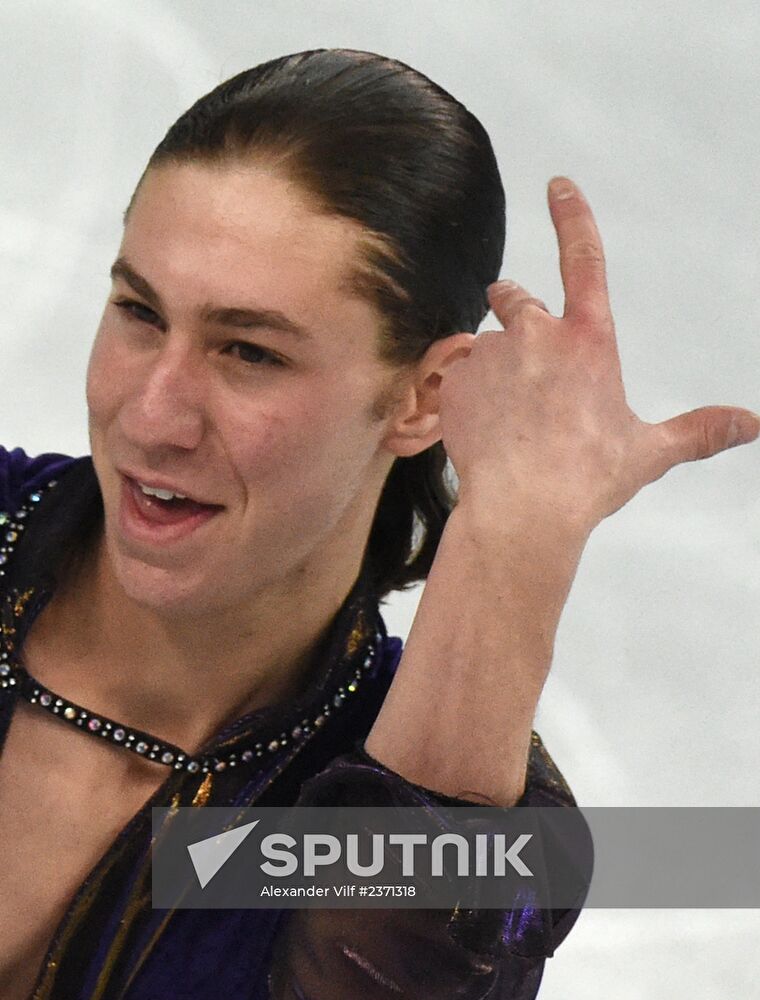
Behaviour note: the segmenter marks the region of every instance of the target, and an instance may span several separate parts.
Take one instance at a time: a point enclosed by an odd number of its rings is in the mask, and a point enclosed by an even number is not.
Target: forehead
[[[261,305],[286,312],[295,319],[312,324],[333,323],[339,315],[350,323],[377,324],[380,316],[352,289],[351,278],[360,264],[361,226],[352,220],[320,213],[303,188],[264,165],[164,165],[148,171],[132,204],[126,224],[120,252],[153,284],[168,293],[181,288],[185,298],[230,304],[247,296]]]

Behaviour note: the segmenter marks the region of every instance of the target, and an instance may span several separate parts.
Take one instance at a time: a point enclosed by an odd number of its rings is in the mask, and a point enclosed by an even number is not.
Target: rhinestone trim
[[[39,683],[13,655],[13,644],[10,636],[14,630],[5,630],[5,648],[0,653],[0,689],[14,688],[21,697],[96,739],[102,739],[167,767],[192,773],[222,772],[226,769],[248,764],[289,745],[307,742],[322,728],[333,711],[340,709],[357,689],[366,673],[372,669],[382,644],[382,633],[376,632],[360,666],[356,668],[352,679],[340,687],[314,718],[304,718],[289,731],[282,731],[274,738],[257,742],[252,748],[217,755],[203,754],[191,755],[179,747],[143,731],[135,729],[99,713],[94,713]],[[5,568],[26,526],[27,517],[41,501],[45,490],[39,489],[29,495],[28,499],[14,515],[0,511],[0,577],[5,576]],[[14,610],[15,617],[20,617],[31,594],[27,592],[23,601],[17,601]],[[52,479],[45,489],[53,489],[58,484]]]
[[[5,568],[26,526],[26,519],[41,501],[45,490],[57,486],[57,480],[51,480],[44,489],[39,489],[31,493],[24,504],[14,513],[0,511],[0,577],[5,576]]]
[[[351,683],[341,685],[330,703],[325,703],[314,719],[304,718],[289,731],[281,731],[273,740],[256,742],[252,750],[234,751],[227,755],[192,755],[175,745],[144,731],[135,729],[99,713],[93,713],[80,705],[39,684],[19,662],[6,659],[0,662],[0,688],[13,688],[30,703],[39,705],[42,709],[96,738],[101,738],[160,764],[193,773],[221,772],[227,769],[251,762],[285,747],[290,743],[303,743],[313,737],[326,723],[328,716],[345,704],[349,695],[357,690],[363,676],[373,667],[383,636],[378,632],[360,667],[356,668]]]

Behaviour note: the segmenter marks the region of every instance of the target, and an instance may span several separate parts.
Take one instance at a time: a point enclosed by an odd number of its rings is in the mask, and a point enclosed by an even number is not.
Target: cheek
[[[145,366],[140,354],[131,349],[122,336],[112,330],[102,321],[95,338],[88,363],[86,383],[86,397],[91,428],[109,424],[114,420],[125,403],[138,392],[145,378]]]
[[[309,435],[315,421],[308,419],[301,408],[295,407],[291,401],[286,410],[274,407],[243,408],[237,411],[225,421],[224,446],[233,466],[243,481],[250,486],[254,486],[281,482],[284,488],[292,490],[294,478],[303,467],[306,455],[311,451]]]
[[[87,369],[86,390],[87,405],[91,424],[97,424],[108,418],[109,414],[115,410],[117,390],[124,384],[115,365],[114,352],[109,345],[108,337],[101,325],[98,331],[91,351]]]
[[[227,437],[227,451],[243,479],[251,486],[271,484],[275,492],[287,494],[289,500],[295,503],[309,495],[328,494],[336,488],[359,462],[363,442],[357,432],[358,418],[356,408],[352,409],[345,393],[337,398],[312,392],[301,394],[289,394],[287,400],[251,411],[246,415],[238,413]]]

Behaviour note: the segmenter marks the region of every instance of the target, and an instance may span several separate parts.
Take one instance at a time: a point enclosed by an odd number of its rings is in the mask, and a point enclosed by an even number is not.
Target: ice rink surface
[[[604,239],[628,402],[643,420],[658,421],[705,404],[736,404],[760,411],[760,201],[757,178],[760,159],[760,14],[755,0],[622,3],[618,0],[346,2],[161,0],[5,0],[0,7],[0,284],[3,307],[0,316],[0,442],[30,451],[87,452],[84,375],[89,346],[102,308],[124,208],[148,156],[178,113],[222,79],[268,58],[304,49],[339,46],[376,51],[406,61],[452,92],[480,118],[493,139],[508,196],[508,239],[503,271],[561,312],[561,289],[553,234],[545,205],[545,181],[558,172],[575,178],[590,200]],[[536,726],[582,805],[758,806],[760,794],[760,443],[679,466],[598,527],[586,549],[562,622]],[[586,911],[545,971],[542,1000],[743,1000],[760,996],[760,914],[757,910]],[[391,631],[407,635],[420,590],[394,597],[384,610]]]

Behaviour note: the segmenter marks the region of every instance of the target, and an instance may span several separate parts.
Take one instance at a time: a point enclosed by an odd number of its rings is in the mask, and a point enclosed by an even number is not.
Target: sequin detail
[[[44,493],[43,489],[38,489],[31,493],[27,499],[15,513],[0,511],[0,577],[5,576],[7,565],[13,552],[25,529],[27,516],[40,504]],[[57,485],[56,480],[50,480],[45,489],[51,489]]]
[[[337,691],[313,718],[304,718],[289,730],[279,732],[249,748],[225,754],[190,754],[179,747],[143,731],[135,729],[99,713],[95,713],[40,684],[15,657],[15,624],[24,614],[34,593],[33,589],[7,595],[5,611],[10,611],[10,619],[2,622],[3,648],[0,652],[0,688],[12,688],[29,702],[67,722],[94,738],[103,739],[161,765],[191,773],[220,773],[237,766],[258,763],[259,759],[288,746],[307,742],[325,725],[332,711],[339,709],[357,689],[362,679],[373,667],[382,647],[382,633],[375,632],[361,664],[355,669],[353,677]],[[0,531],[4,531],[4,543],[0,548],[0,576],[5,574],[5,567],[26,526],[26,519],[41,501],[44,491],[38,488],[14,515],[0,511]],[[359,638],[361,633],[367,642],[364,620],[354,625],[345,654],[348,659],[360,649]],[[57,485],[54,479],[46,485],[49,490]]]

